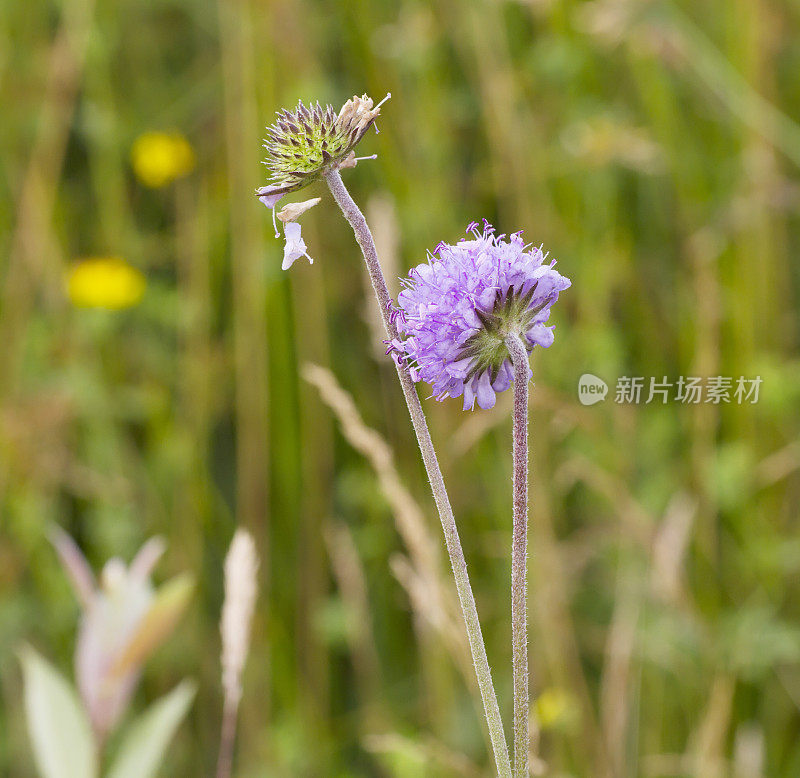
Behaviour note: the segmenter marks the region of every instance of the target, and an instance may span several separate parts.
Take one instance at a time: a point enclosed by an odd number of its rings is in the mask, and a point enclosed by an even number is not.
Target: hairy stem
[[[514,755],[514,778],[529,778],[529,692],[526,595],[527,557],[528,487],[528,399],[529,365],[527,351],[519,336],[510,334],[505,340],[514,369],[513,450],[513,528],[512,551],[512,651],[514,703],[513,711]]]
[[[511,766],[497,699],[492,680],[473,593],[470,585],[466,562],[453,513],[422,407],[414,384],[405,366],[396,365],[398,374],[441,521],[448,553],[464,618],[498,773],[501,778],[511,778]],[[380,310],[382,321],[390,341],[398,336],[397,330],[390,316],[391,300],[372,236],[364,216],[348,192],[337,169],[324,176],[333,196],[353,230],[363,255]]]

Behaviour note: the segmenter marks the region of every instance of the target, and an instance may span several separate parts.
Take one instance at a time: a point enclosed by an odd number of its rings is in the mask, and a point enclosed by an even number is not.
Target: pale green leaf
[[[176,576],[158,589],[151,606],[145,615],[125,650],[111,669],[111,673],[115,676],[123,675],[133,668],[139,667],[166,638],[175,626],[189,603],[194,586],[194,582],[191,574],[185,573]]]
[[[123,739],[115,759],[108,773],[108,778],[152,778],[156,775],[170,741],[189,708],[194,697],[196,689],[192,682],[184,681],[169,693],[156,702],[132,724]]]
[[[67,680],[49,663],[31,648],[26,646],[20,651],[20,660],[23,668],[25,707],[28,727],[36,764],[42,778],[95,778],[98,772],[96,751],[90,724],[74,690]]]

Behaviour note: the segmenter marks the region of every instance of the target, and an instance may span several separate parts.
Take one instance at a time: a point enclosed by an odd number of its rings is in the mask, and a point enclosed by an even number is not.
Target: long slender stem
[[[473,593],[470,585],[467,567],[455,520],[419,397],[413,382],[405,366],[397,365],[397,371],[441,521],[448,553],[464,618],[498,773],[501,778],[511,778],[511,765],[497,699],[492,680]],[[390,340],[396,338],[398,333],[389,313],[392,302],[380,264],[373,238],[364,216],[348,192],[337,169],[327,173],[325,178],[333,196],[353,230],[363,255],[380,310],[382,321]]]
[[[217,766],[216,778],[230,778],[232,772],[233,752],[236,736],[238,701],[233,699],[226,693],[224,703],[220,744]]]
[[[527,352],[519,336],[510,334],[505,340],[514,369],[513,449],[513,524],[512,557],[512,646],[514,705],[513,725],[514,741],[514,778],[529,778],[528,764],[530,739],[529,730],[529,690],[526,596],[527,560],[528,485],[528,396],[529,366]]]

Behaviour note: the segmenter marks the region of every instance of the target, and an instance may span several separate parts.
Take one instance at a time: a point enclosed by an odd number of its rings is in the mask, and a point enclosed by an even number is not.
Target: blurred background
[[[240,720],[237,776],[490,776],[487,747],[437,517],[350,229],[320,184],[302,194],[324,199],[302,221],[313,264],[281,271],[282,244],[252,190],[266,181],[259,144],[276,111],[301,99],[341,105],[352,94],[393,95],[357,152],[379,156],[344,174],[373,227],[388,277],[401,276],[441,240],[458,241],[469,221],[484,217],[547,248],[574,283],[554,311],[556,344],[533,358],[530,599],[532,684],[538,699],[538,774],[556,777],[793,778],[800,774],[800,413],[799,317],[800,5],[776,0],[711,0],[707,3],[549,0],[327,0],[148,0],[0,2],[0,632],[0,774],[33,777],[15,650],[26,640],[68,675],[79,608],[45,533],[52,522],[72,533],[96,570],[112,555],[129,561],[146,538],[161,534],[168,544],[155,580],[190,570],[198,582],[189,614],[147,666],[133,708],[140,708],[187,676],[200,683],[197,699],[170,752],[163,775],[212,775],[221,713],[218,628],[224,555],[237,524],[252,530],[261,556],[260,593]],[[510,397],[492,411],[461,412],[459,401],[425,403],[465,547],[502,709],[510,719]],[[644,403],[616,403],[615,386],[622,375],[674,381],[688,375],[762,378],[758,403]],[[604,403],[579,404],[577,382],[591,372],[610,385]]]

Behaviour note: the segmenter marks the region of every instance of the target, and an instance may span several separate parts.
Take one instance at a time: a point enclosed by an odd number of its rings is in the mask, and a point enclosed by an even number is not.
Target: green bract
[[[508,359],[508,348],[505,341],[507,336],[513,334],[523,336],[534,323],[537,315],[552,301],[548,298],[535,305],[531,305],[538,287],[538,281],[524,294],[515,294],[513,288],[503,301],[501,293],[497,292],[491,311],[483,311],[476,307],[475,312],[483,327],[467,339],[459,356],[462,359],[468,358],[474,361],[467,373],[468,378],[488,370],[492,383],[496,380],[503,365]]]

